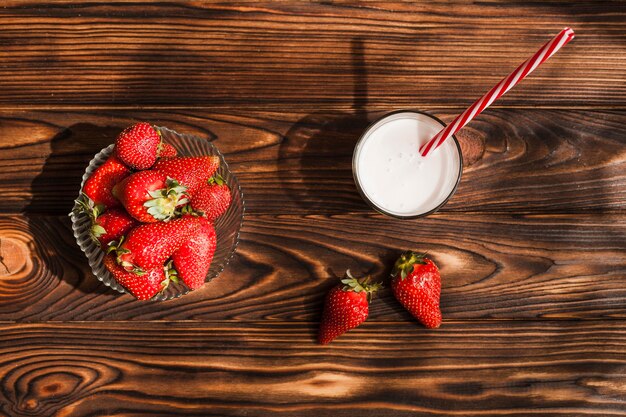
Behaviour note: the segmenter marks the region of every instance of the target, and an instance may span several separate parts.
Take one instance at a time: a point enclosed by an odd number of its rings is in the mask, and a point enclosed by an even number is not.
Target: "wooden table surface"
[[[4,0],[0,6],[0,388],[0,416],[484,416],[625,416],[626,408],[626,3],[479,2],[357,3],[254,2],[234,4],[194,2],[55,2]],[[87,162],[125,126],[141,119],[212,140],[224,153],[241,183],[248,208],[237,254],[220,277],[199,291],[169,302],[139,302],[106,288],[95,279],[74,240],[67,217]],[[354,142],[369,122],[388,111],[405,108],[422,109],[449,121],[566,25],[575,28],[576,39],[471,124],[462,134],[466,165],[458,192],[441,211],[422,220],[399,221],[373,213],[358,196],[350,172]],[[369,321],[324,348],[314,342],[324,295],[346,268],[384,278],[394,258],[406,248],[428,251],[441,267],[443,324],[439,330],[425,330],[398,306],[388,289],[373,301]]]

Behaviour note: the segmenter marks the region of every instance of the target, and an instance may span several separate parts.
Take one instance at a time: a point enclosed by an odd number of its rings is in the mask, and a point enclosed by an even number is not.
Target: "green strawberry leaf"
[[[426,253],[420,254],[410,251],[406,251],[397,260],[391,273],[391,277],[393,278],[399,275],[402,280],[406,279],[409,274],[414,270],[416,264],[427,264],[424,260]]]
[[[95,205],[93,209],[93,213],[94,219],[97,219],[106,209],[106,207],[102,204],[97,204],[99,205]]]
[[[163,198],[164,196],[164,189],[160,189],[156,190],[148,191],[149,196],[155,199]]]
[[[97,238],[105,234],[106,234],[106,232],[105,228],[100,225],[96,224],[94,224],[91,228],[91,233],[93,237]]]
[[[222,176],[220,174],[216,173],[213,177],[209,178],[208,183],[211,185],[218,185],[220,186],[226,183],[226,182]]]
[[[148,213],[158,220],[167,221],[173,218],[177,214],[177,207],[188,203],[189,201],[188,197],[186,194],[187,188],[181,185],[173,179],[168,177],[166,182],[167,186],[166,188],[148,192],[151,199],[144,202],[143,206],[147,208]]]
[[[75,215],[86,214],[90,219],[93,224],[101,213],[105,211],[105,207],[102,205],[95,205],[93,201],[85,194],[81,193],[80,197],[75,201],[75,206],[72,211]]]
[[[139,276],[142,276],[146,274],[147,272],[135,266],[134,266],[131,272]],[[132,265],[131,263],[130,265]]]
[[[171,261],[170,259],[164,266],[164,270],[166,278],[164,281],[170,281],[170,280],[175,283],[179,283],[178,271],[174,268],[172,259]],[[169,286],[169,282],[168,283]]]
[[[346,270],[346,278],[341,279],[341,281],[344,285],[343,290],[346,291],[352,291],[358,293],[362,292],[366,292],[367,294],[368,301],[371,301],[372,295],[381,288],[383,287],[381,283],[378,282],[373,284],[369,284],[370,278],[372,277],[368,276],[362,279],[357,279],[352,275],[350,270]]]

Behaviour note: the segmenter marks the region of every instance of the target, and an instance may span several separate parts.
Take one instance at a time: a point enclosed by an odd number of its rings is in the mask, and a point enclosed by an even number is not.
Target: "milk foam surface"
[[[437,133],[443,126],[433,119],[423,114],[408,112],[394,114],[380,121],[370,128],[355,150],[355,168],[357,178],[363,192],[377,207],[394,215],[409,216],[426,213],[440,205],[450,194],[456,185],[460,169],[460,156],[455,142],[451,138],[426,157],[419,155],[419,147]]]

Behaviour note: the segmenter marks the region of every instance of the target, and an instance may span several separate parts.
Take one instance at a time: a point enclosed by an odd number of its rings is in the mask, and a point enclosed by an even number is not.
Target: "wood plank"
[[[51,414],[65,417],[167,415],[220,416],[355,416],[383,417],[400,416],[524,416],[625,415],[626,401],[626,333],[623,321],[551,321],[532,323],[514,321],[447,323],[439,330],[429,332],[410,323],[380,323],[368,322],[324,348],[314,343],[315,323],[263,322],[257,323],[176,323],[44,324],[0,325],[0,415],[16,417]]]
[[[0,216],[0,245],[4,266],[0,271],[0,320],[19,321],[196,320],[318,320],[325,293],[349,267],[355,274],[371,274],[382,281],[387,277],[394,260],[403,249],[427,251],[440,266],[443,279],[442,308],[445,319],[626,318],[626,218],[622,215],[545,215],[529,216],[438,214],[423,220],[400,222],[379,215],[295,216],[249,215],[245,220],[237,253],[222,275],[200,290],[178,299],[163,303],[137,302],[128,295],[121,295],[100,284],[91,273],[85,258],[76,245],[67,218],[50,216]],[[407,320],[411,317],[399,307],[389,289],[383,289],[374,303],[370,316],[376,320]]]
[[[121,129],[137,120],[146,120],[212,140],[227,156],[233,170],[240,177],[249,213],[259,214],[334,214],[371,212],[358,195],[352,178],[351,165],[352,150],[359,136],[370,122],[384,113],[378,112],[351,114],[342,112],[320,113],[265,112],[117,111],[0,111],[0,179],[0,212],[13,213],[24,210],[32,213],[67,214],[77,194],[84,168],[95,153],[112,142]],[[514,109],[495,109],[481,116],[460,138],[464,145],[466,162],[478,161],[466,167],[457,193],[442,211],[451,212],[489,211],[524,213],[611,211],[620,212],[626,204],[626,111],[581,111]],[[435,113],[448,122],[456,115],[458,109],[450,109]]]
[[[626,107],[626,59],[623,55],[626,7],[621,3],[593,2],[517,2],[504,5],[497,2],[416,2],[348,2],[315,4],[307,2],[248,2],[227,4],[208,2],[101,2],[81,4],[65,1],[50,2],[7,0],[0,11],[0,80],[0,105],[12,107],[23,105],[163,105],[298,109],[373,107],[387,109],[400,107],[467,106],[565,26],[573,26],[578,38],[497,105]]]

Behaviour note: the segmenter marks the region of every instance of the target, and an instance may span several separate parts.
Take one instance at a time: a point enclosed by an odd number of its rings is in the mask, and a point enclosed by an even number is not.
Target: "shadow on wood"
[[[41,273],[31,274],[31,278],[42,281],[31,283],[40,291],[48,291],[50,286],[60,285],[58,280],[64,280],[72,286],[86,293],[97,294],[111,293],[111,290],[100,284],[92,274],[86,259],[75,242],[69,217],[63,218],[57,228],[52,228],[50,224],[41,220],[52,214],[65,215],[71,211],[74,201],[69,199],[60,207],[54,204],[59,188],[72,188],[78,197],[83,172],[68,171],[66,167],[86,167],[95,154],[111,143],[111,139],[120,132],[120,128],[115,126],[99,126],[87,123],[77,123],[63,130],[50,140],[50,151],[40,173],[31,184],[31,200],[24,210],[30,232],[34,239],[30,248],[33,266],[41,269]],[[77,264],[85,267],[80,270],[68,271],[61,268],[58,257],[74,259],[73,263],[80,259]]]
[[[336,112],[318,112],[310,114],[295,123],[286,135],[280,149],[279,165],[283,187],[299,206],[306,209],[312,214],[338,214],[346,212],[337,201],[346,201],[346,207],[353,211],[355,201],[361,201],[363,211],[369,211],[368,207],[361,199],[354,183],[351,169],[345,169],[351,165],[353,149],[361,135],[370,122],[366,113],[367,101],[367,72],[364,56],[363,39],[354,38],[351,45],[354,82],[354,113]],[[304,187],[298,185],[294,187],[293,181],[304,182]],[[322,184],[332,184],[325,193]]]

